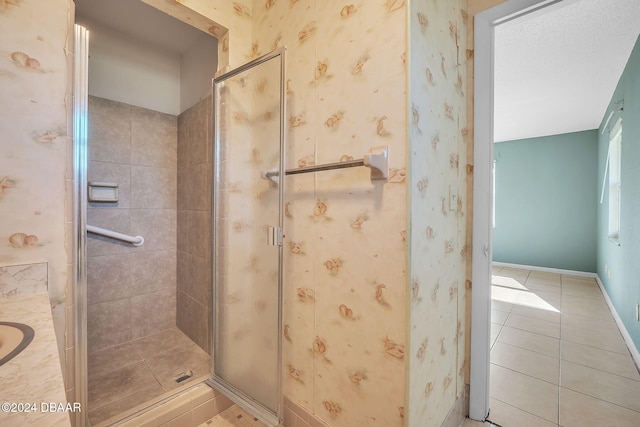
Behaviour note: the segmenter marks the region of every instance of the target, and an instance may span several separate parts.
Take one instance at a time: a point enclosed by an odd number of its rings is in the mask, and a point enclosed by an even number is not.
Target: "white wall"
[[[212,80],[217,68],[217,40],[209,35],[204,33],[187,51],[183,52],[181,59],[181,79],[180,108],[181,112],[186,110],[204,98],[211,93],[212,85]]]
[[[83,19],[78,22],[86,26],[90,31],[89,90],[90,95],[134,105],[177,116],[180,112],[180,77],[181,59],[179,54],[158,47],[129,37],[94,21]]]

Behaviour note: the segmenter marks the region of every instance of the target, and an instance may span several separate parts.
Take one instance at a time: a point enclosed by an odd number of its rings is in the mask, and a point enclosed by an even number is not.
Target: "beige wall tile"
[[[92,256],[87,258],[87,304],[92,305],[105,302],[118,300],[132,296],[132,282],[131,261],[130,254],[118,254],[116,255]]]
[[[202,211],[193,211],[190,217],[189,224],[189,240],[192,254],[204,258],[210,258],[211,254],[211,248],[212,244],[211,239],[211,216],[210,212]]]
[[[182,165],[178,167],[177,174],[177,206],[179,210],[184,210],[191,209],[192,205],[192,198],[191,189],[193,185],[193,175],[189,166],[182,166]]]
[[[176,258],[177,254],[175,250],[160,250],[158,251],[153,251],[134,253],[130,254],[131,270],[131,295],[139,295],[161,290],[175,290],[176,286],[176,275],[177,263]]]
[[[206,112],[198,110],[199,111],[194,111],[194,116],[189,125],[188,133],[189,137],[189,150],[188,161],[191,166],[212,161],[207,157],[208,153],[207,148],[209,144],[207,140],[208,136],[207,128],[211,125],[207,121]]]
[[[189,167],[190,174],[192,175],[190,179],[191,204],[190,208],[196,210],[207,211],[211,211],[211,186],[212,168],[211,163],[202,163]]]
[[[176,324],[176,293],[175,288],[158,291],[131,297],[131,335],[132,339],[136,339],[151,335],[170,328]]]
[[[138,107],[132,107],[131,130],[131,164],[135,165],[152,166],[170,168],[176,168],[177,160],[177,117]]]
[[[175,209],[133,209],[131,212],[131,228],[133,235],[140,235],[144,237],[145,241],[144,245],[140,247],[131,249],[135,252],[158,250],[175,249],[176,245],[176,219],[177,217]]]
[[[175,168],[150,167],[133,165],[131,168],[131,203],[132,208],[155,209],[175,209],[177,204],[177,173]]]
[[[89,160],[129,164],[131,156],[131,106],[113,101],[89,96],[89,114],[90,118],[88,126],[88,156]]]
[[[131,333],[130,300],[127,298],[88,306],[87,313],[87,328],[88,352],[96,351],[108,347],[124,343],[131,340]]]
[[[178,251],[189,252],[190,245],[189,238],[189,215],[187,210],[182,209],[178,209],[177,212],[177,237],[176,235],[177,243],[176,241]]]
[[[178,116],[177,123],[177,165],[178,169],[184,168],[189,166],[188,155],[189,157],[189,126],[190,122],[189,115],[189,109]]]
[[[188,293],[187,289],[190,289],[191,283],[192,266],[191,261],[192,255],[186,252],[179,250],[177,253],[177,290],[183,292]]]
[[[211,267],[211,263],[209,259],[187,254],[183,255],[185,260],[187,271],[187,279],[180,283],[179,289],[184,292],[192,298],[206,307],[210,308],[211,304],[211,292],[212,288]]]
[[[204,350],[208,351],[208,321],[207,317],[208,313],[207,308],[186,294],[181,291],[177,293],[177,304],[176,323],[179,329],[183,331],[188,336]]]

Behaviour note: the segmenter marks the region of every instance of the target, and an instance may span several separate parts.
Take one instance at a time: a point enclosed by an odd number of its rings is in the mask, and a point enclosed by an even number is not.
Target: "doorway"
[[[474,224],[474,253],[473,282],[474,286],[472,314],[475,329],[472,334],[471,417],[475,419],[484,419],[488,411],[488,376],[489,350],[486,339],[488,330],[485,326],[489,318],[487,311],[489,307],[492,251],[491,244],[491,166],[493,161],[494,123],[493,112],[494,74],[494,30],[497,26],[525,16],[529,19],[548,12],[553,5],[564,6],[574,2],[542,1],[514,1],[506,2],[475,17],[475,115],[475,123]],[[521,272],[512,270],[511,275]],[[598,124],[591,127],[598,128]]]

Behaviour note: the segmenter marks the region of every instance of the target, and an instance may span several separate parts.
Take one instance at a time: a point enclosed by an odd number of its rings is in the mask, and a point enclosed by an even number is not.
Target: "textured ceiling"
[[[83,24],[96,21],[120,32],[178,54],[187,50],[204,33],[193,27],[169,16],[162,12],[137,0],[75,0],[77,17],[76,22]]]
[[[495,111],[494,133],[496,142],[565,133],[598,128],[640,31],[640,0],[566,0],[556,6],[549,7],[548,12],[520,18],[495,27]]]

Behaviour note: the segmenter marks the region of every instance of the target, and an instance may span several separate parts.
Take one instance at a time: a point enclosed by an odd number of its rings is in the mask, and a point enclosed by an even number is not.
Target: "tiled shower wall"
[[[178,118],[177,180],[178,184],[177,241],[177,326],[204,350],[210,353],[211,343],[211,208],[211,183],[212,153],[211,130],[211,97],[210,95],[181,114]]]
[[[176,325],[176,285],[177,117],[96,97],[89,97],[88,180],[119,183],[119,203],[89,203],[87,218],[88,224],[136,236],[142,235],[146,242],[140,247],[89,234],[87,244],[88,306],[88,352],[116,345],[159,332]]]

